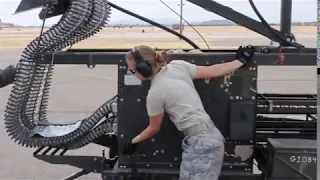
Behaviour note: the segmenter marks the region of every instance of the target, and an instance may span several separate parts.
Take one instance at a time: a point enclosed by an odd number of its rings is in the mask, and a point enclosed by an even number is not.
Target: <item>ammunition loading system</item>
[[[181,156],[181,145],[182,135],[174,127],[167,116],[160,133],[150,141],[142,143],[136,156],[130,158],[122,155],[122,144],[145,128],[148,122],[145,106],[145,99],[148,89],[149,83],[135,80],[128,70],[123,56],[130,49],[76,49],[62,50],[73,44],[90,37],[99,32],[110,18],[111,7],[150,23],[176,35],[185,40],[197,49],[199,47],[186,37],[170,29],[122,8],[106,0],[44,0],[40,1],[22,0],[15,13],[19,13],[35,8],[43,8],[38,17],[43,20],[62,14],[60,21],[38,37],[25,48],[17,66],[15,82],[6,109],[5,122],[8,133],[20,145],[31,148],[38,148],[34,153],[34,157],[52,164],[67,164],[83,170],[64,179],[74,179],[89,173],[100,173],[103,180],[124,179],[164,179],[171,180],[178,179]],[[316,122],[317,94],[259,94],[257,90],[257,76],[258,66],[311,66],[316,68],[316,58],[317,52],[315,48],[306,48],[297,42],[291,31],[291,0],[282,0],[281,23],[281,31],[276,30],[269,26],[254,6],[253,2],[249,1],[262,22],[254,20],[214,1],[208,0],[187,0],[194,4],[219,15],[279,43],[279,47],[267,46],[256,47],[257,52],[253,61],[230,76],[227,81],[223,78],[200,80],[194,82],[207,111],[226,139],[226,147],[221,180],[280,179],[316,179]],[[46,112],[54,66],[59,64],[80,64],[93,68],[97,65],[118,65],[118,94],[103,104],[90,116],[71,124],[50,124]],[[169,53],[169,59],[181,59],[199,65],[210,65],[228,61],[234,58],[235,50],[202,50],[204,53]],[[95,156],[68,156],[64,154],[68,151],[80,148],[90,143],[94,143],[109,148],[109,155]],[[258,114],[301,114],[307,116],[305,121],[289,118],[272,118]],[[258,174],[253,173],[254,159],[262,173]]]

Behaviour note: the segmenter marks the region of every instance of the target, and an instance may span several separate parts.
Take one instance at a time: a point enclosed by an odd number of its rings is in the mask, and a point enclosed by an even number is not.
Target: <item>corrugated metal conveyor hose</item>
[[[5,115],[5,123],[7,131],[13,139],[23,146],[30,147],[43,147],[45,146],[72,149],[79,148],[91,142],[96,138],[104,134],[112,131],[112,124],[116,117],[115,106],[116,106],[117,96],[109,100],[103,104],[90,116],[84,119],[71,124],[50,124],[47,118],[47,108],[51,82],[53,74],[53,65],[42,64],[38,63],[38,51],[41,53],[60,51],[65,48],[89,37],[100,31],[105,25],[110,16],[111,10],[106,0],[71,0],[67,11],[63,15],[58,23],[42,34],[41,38],[37,37],[23,51],[22,56],[17,65],[15,80],[13,84],[13,88],[7,104]]]

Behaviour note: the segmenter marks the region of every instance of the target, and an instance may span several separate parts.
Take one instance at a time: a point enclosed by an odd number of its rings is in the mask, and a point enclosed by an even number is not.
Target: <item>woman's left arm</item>
[[[149,93],[146,100],[147,111],[149,116],[149,123],[148,127],[137,136],[131,140],[133,144],[139,143],[146,140],[151,138],[159,132],[163,120],[164,112],[164,99],[165,97],[161,90],[158,90],[154,91],[149,91]]]
[[[164,114],[165,113],[161,113],[158,115],[149,117],[149,126],[147,128],[134,138],[132,139],[132,143],[134,144],[139,143],[143,141],[147,140],[151,138],[159,132],[162,122]]]

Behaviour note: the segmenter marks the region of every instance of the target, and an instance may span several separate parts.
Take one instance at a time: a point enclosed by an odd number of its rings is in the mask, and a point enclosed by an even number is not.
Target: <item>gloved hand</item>
[[[16,74],[16,70],[15,65],[11,65],[7,66],[4,70],[0,69],[0,88],[2,88],[8,85],[13,83],[14,81],[15,76]]]
[[[240,46],[237,51],[236,54],[236,58],[241,62],[244,64],[245,64],[253,59],[253,58],[255,51],[254,47],[252,46]]]
[[[130,138],[129,142],[128,142],[124,145],[123,152],[124,155],[132,155],[136,152],[137,146],[137,144],[132,144],[132,140]]]

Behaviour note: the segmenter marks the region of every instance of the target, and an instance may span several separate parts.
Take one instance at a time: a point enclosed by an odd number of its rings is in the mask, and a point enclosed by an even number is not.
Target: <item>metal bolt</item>
[[[120,137],[123,138],[124,136],[125,135],[121,134]]]
[[[227,89],[226,87],[225,92],[228,92],[228,88]]]
[[[230,168],[233,168],[233,166],[230,166]]]
[[[97,158],[93,158],[94,161],[97,161]]]
[[[137,98],[137,102],[140,102],[142,100],[138,99]]]
[[[233,96],[230,96],[230,100],[233,100]]]
[[[239,96],[236,96],[237,101],[239,98]]]
[[[124,101],[122,97],[120,100],[122,103]]]
[[[155,142],[155,138],[152,138],[151,142]]]
[[[178,158],[174,158],[174,161],[178,161]]]
[[[220,87],[223,88],[225,86],[222,84],[220,84]]]
[[[253,101],[255,98],[253,95],[252,97]]]
[[[163,155],[165,151],[162,149],[161,152]]]
[[[174,165],[170,164],[169,166],[172,167]]]
[[[145,165],[148,167],[151,165],[147,164]]]

